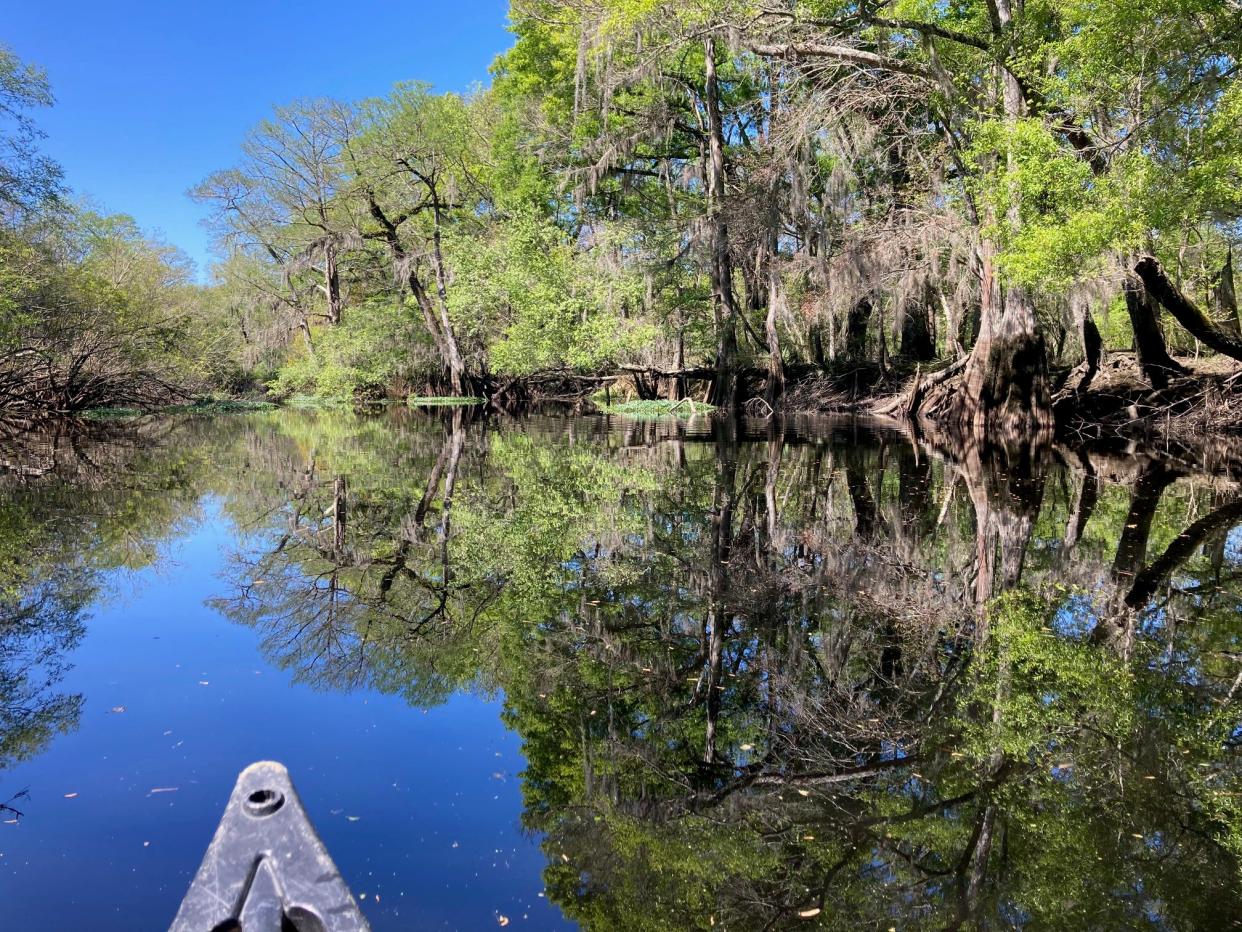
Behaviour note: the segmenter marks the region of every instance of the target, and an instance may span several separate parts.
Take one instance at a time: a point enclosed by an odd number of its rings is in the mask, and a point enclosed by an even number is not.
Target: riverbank
[[[1073,445],[1087,443],[1096,448],[1122,449],[1128,446],[1159,449],[1209,470],[1242,464],[1242,366],[1222,356],[1177,359],[1187,374],[1173,378],[1165,388],[1153,389],[1143,378],[1132,352],[1108,353],[1097,371],[1087,376],[1082,367],[1054,369],[1050,374],[1056,441]],[[871,364],[841,367],[828,371],[808,366],[789,371],[784,395],[772,404],[765,400],[762,373],[748,370],[742,380],[748,399],[737,413],[760,418],[805,415],[877,416],[937,432],[935,415],[927,416],[928,405],[912,406],[912,397],[926,398],[931,392],[952,393],[960,366],[951,364],[928,368],[895,363],[882,368]],[[584,379],[577,394],[560,392],[548,400],[533,390],[516,407],[509,404],[511,392],[492,398],[410,398],[391,401],[414,406],[469,404],[482,412],[515,414],[553,404],[574,412],[646,418],[725,414],[694,398],[673,399],[648,397],[663,387],[658,381],[613,375],[609,394],[587,392],[592,382]],[[179,414],[229,414],[297,407],[350,406],[346,402],[298,396],[276,400],[213,397],[157,408],[101,408],[82,413],[86,420],[113,420]]]
[[[1171,379],[1167,387],[1155,390],[1143,379],[1133,352],[1111,352],[1088,380],[1081,367],[1050,372],[1056,437],[1063,439],[1122,440],[1189,443],[1218,441],[1235,434],[1242,439],[1242,365],[1222,356],[1176,358],[1188,374]],[[884,372],[871,365],[834,373],[817,373],[791,383],[778,408],[785,413],[821,414],[826,413],[876,414],[904,418],[913,392],[926,392],[941,376],[952,390],[952,364],[930,369],[891,368]]]

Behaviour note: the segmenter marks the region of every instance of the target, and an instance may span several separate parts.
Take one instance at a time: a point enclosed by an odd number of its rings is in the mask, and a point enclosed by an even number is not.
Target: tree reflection
[[[850,422],[791,428],[725,423],[682,426],[545,419],[519,425],[473,421],[460,411],[435,418],[406,415],[362,422],[289,419],[247,444],[247,466],[223,492],[230,515],[246,531],[218,607],[259,633],[263,650],[300,680],[327,689],[385,689],[425,707],[464,687],[502,691],[506,720],[525,742],[524,823],[543,838],[548,894],[587,929],[1226,927],[1242,912],[1236,881],[1242,842],[1238,809],[1239,553],[1226,536],[1242,518],[1242,499],[1228,482],[1187,475],[1179,463],[1078,450],[981,451]]]
[[[461,410],[450,415],[441,438],[427,432],[404,436],[410,444],[394,462],[359,470],[355,476],[325,471],[313,446],[300,464],[282,455],[272,464],[278,479],[259,508],[266,523],[257,540],[237,554],[229,571],[235,592],[213,602],[226,616],[260,631],[262,649],[276,665],[292,670],[296,679],[319,687],[343,690],[370,688],[403,693],[414,705],[439,703],[473,678],[477,661],[454,651],[460,635],[478,613],[474,589],[456,583],[451,548],[454,493],[462,463],[467,427]]]
[[[80,566],[46,567],[48,575],[0,593],[0,770],[38,754],[53,737],[77,727],[83,703],[82,695],[62,693],[56,689],[68,667],[67,655],[85,634],[84,620],[86,609],[97,594],[93,585],[79,577]]]
[[[0,423],[0,770],[41,753],[55,736],[76,729],[86,700],[81,694],[64,692],[61,683],[71,666],[70,655],[83,638],[91,606],[102,597],[110,571],[150,565],[161,540],[192,512],[197,499],[194,488],[195,455],[183,449],[171,456],[159,450],[159,439],[138,429],[69,427],[61,424],[48,433],[33,433]]]
[[[617,547],[577,553],[548,583],[539,612],[506,591],[497,604],[497,623],[539,619],[536,659],[498,663],[511,721],[527,740],[527,823],[547,834],[549,891],[587,928],[773,927],[813,921],[826,927],[1166,924],[1215,928],[1236,916],[1233,738],[1237,717],[1233,681],[1186,674],[1227,660],[1237,612],[1188,638],[1171,633],[1175,607],[1126,604],[1143,572],[1167,577],[1207,536],[1231,523],[1228,503],[1191,525],[1155,561],[1144,563],[1153,526],[1167,537],[1178,515],[1159,506],[1164,476],[1144,472],[1124,506],[1125,487],[1099,488],[1098,474],[1064,474],[1066,496],[1048,499],[1047,462],[985,459],[977,452],[931,461],[928,449],[899,447],[891,437],[844,447],[735,444],[718,436],[710,455],[690,456],[684,468],[660,468],[658,448],[641,456],[660,485],[587,536],[610,537],[627,522],[644,530]],[[1091,591],[1061,584],[1068,553],[1090,535],[1097,497],[1123,519],[1100,531],[1117,544],[1111,560],[1076,572],[1104,584]],[[496,576],[520,573],[521,555],[504,554]],[[1176,656],[1178,672],[1157,661]]]

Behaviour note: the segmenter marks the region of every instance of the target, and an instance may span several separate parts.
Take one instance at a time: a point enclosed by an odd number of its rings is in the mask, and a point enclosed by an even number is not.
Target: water
[[[7,928],[158,929],[169,923],[206,847],[238,770],[258,758],[285,762],[328,848],[376,929],[995,928],[1227,928],[1242,914],[1237,857],[1242,850],[1237,749],[1242,677],[1242,495],[1235,481],[1157,458],[1063,450],[998,457],[858,424],[814,420],[773,427],[559,417],[484,421],[465,412],[294,412],[106,426],[86,434],[10,435],[0,445],[0,799],[23,813],[0,812],[0,886]]]

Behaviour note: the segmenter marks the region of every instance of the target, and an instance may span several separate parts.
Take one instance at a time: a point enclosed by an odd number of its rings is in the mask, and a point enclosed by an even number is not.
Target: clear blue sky
[[[183,0],[11,0],[0,20],[0,43],[47,69],[58,103],[36,117],[48,135],[43,149],[63,165],[70,186],[109,211],[127,213],[187,252],[203,268],[210,260],[208,237],[200,225],[203,212],[184,192],[212,171],[234,163],[242,135],[274,106],[301,97],[324,96],[355,99],[379,95],[400,80],[427,80],[441,90],[464,90],[488,78],[487,69],[496,54],[511,46],[505,0],[337,0],[187,2]]]

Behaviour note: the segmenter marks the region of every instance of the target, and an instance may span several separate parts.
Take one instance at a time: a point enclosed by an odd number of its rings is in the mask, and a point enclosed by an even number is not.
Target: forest
[[[178,910],[238,769],[260,759],[288,766],[333,867],[371,928],[704,929],[1226,929],[1242,917],[1242,328],[1234,266],[1242,241],[1242,10],[1238,0],[699,0],[510,0],[507,47],[467,91],[433,86],[414,55],[381,96],[266,99],[267,87],[244,70],[267,115],[183,183],[211,238],[211,265],[83,193],[50,153],[56,74],[0,43],[0,883],[25,892],[5,912],[23,928],[157,928]],[[241,928],[253,890],[298,929],[283,848],[246,854],[251,873],[216,929]],[[143,42],[184,38],[184,22],[159,22]],[[378,42],[362,10],[336,23]]]
[[[494,61],[488,81],[461,95],[404,80],[378,100],[301,99],[280,104],[247,135],[236,158],[188,192],[208,209],[218,260],[202,282],[179,250],[76,198],[57,165],[41,153],[38,110],[54,102],[48,75],[8,50],[0,54],[0,410],[24,418],[64,417],[99,408],[154,408],[210,396],[361,402],[427,397],[478,398],[503,411],[544,399],[704,403],[725,411],[851,410],[918,418],[967,436],[1040,435],[1058,429],[1210,432],[1241,420],[1232,377],[1242,344],[1232,258],[1242,232],[1242,86],[1237,79],[1242,23],[1236,0],[965,0],[955,3],[661,3],[650,0],[514,0],[509,13],[514,45]]]

